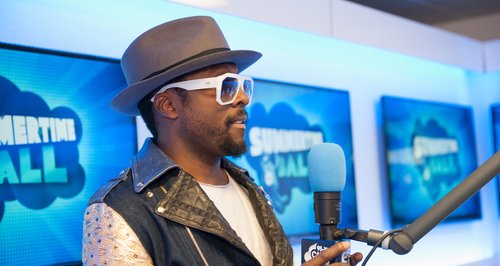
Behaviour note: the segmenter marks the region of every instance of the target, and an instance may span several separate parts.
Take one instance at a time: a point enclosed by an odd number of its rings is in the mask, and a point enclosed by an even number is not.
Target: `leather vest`
[[[122,216],[137,235],[155,265],[261,265],[256,259],[192,176],[182,170],[150,140],[146,140],[141,150],[133,159],[132,167],[122,172],[118,177],[111,180],[92,197],[89,203],[104,202]],[[269,203],[264,192],[249,177],[245,170],[224,159],[221,166],[248,192],[249,198],[273,254],[273,265],[293,265],[293,254],[290,244]]]

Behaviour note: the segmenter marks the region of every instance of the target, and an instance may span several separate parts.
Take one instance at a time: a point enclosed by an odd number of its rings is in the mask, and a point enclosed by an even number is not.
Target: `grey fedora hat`
[[[111,102],[111,107],[122,113],[133,116],[140,114],[137,106],[140,100],[156,88],[177,77],[208,66],[221,63],[234,63],[241,72],[262,57],[259,52],[247,50],[231,50],[221,30],[213,18],[205,16],[196,16],[170,21],[155,27],[142,34],[131,43],[122,56],[121,64],[128,86],[116,95]]]

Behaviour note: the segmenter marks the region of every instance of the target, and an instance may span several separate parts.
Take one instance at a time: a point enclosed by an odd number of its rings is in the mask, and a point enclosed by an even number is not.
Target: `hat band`
[[[207,50],[190,57],[184,59],[176,63],[158,71],[152,73],[141,80],[142,81],[151,78],[169,70],[187,62],[195,59],[201,57],[212,54],[231,50],[228,48],[215,48],[213,49]]]

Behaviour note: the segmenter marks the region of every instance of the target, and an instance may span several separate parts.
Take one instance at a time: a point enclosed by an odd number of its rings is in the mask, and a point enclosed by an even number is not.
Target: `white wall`
[[[390,95],[470,105],[475,108],[478,154],[478,160],[482,162],[492,154],[489,127],[486,110],[492,102],[500,102],[500,81],[498,72],[483,73],[474,70],[483,70],[482,43],[466,38],[401,20],[341,1],[332,0],[329,13],[315,5],[321,0],[310,1],[311,7],[301,5],[298,11],[290,1],[269,10],[281,10],[265,16],[291,26],[271,25],[252,18],[245,19],[162,1],[145,0],[141,1],[95,0],[73,2],[61,0],[45,1],[27,1],[3,0],[0,4],[0,42],[5,42],[110,57],[119,58],[127,45],[141,32],[164,21],[191,15],[213,15],[219,22],[233,49],[255,49],[265,56],[245,73],[260,78],[343,89],[350,92],[358,211],[361,229],[389,229],[387,194],[383,172],[380,123],[377,119],[377,105],[381,95]],[[481,192],[483,219],[474,221],[441,225],[420,241],[409,255],[399,256],[389,251],[378,251],[372,259],[370,265],[457,265],[489,259],[500,253],[499,233],[500,221],[496,206],[498,199],[495,186],[491,182]],[[246,14],[268,14],[260,9],[257,0]],[[363,244],[353,243],[353,250],[368,254],[368,248]],[[383,35],[364,36],[372,31],[382,31],[385,27]],[[305,15],[309,10],[316,11],[321,18]],[[404,51],[406,45],[412,46],[412,38],[420,43]],[[304,17],[310,19],[312,24],[297,22]],[[459,54],[463,47],[470,53],[465,57]],[[361,45],[382,39],[371,47]],[[405,24],[410,34],[398,35],[405,31]],[[301,29],[312,26],[315,30]],[[446,48],[451,43],[454,49]],[[331,21],[327,27],[325,21]],[[376,25],[376,30],[369,26]],[[399,42],[403,47],[396,47]]]
[[[294,0],[254,0],[250,1],[242,0],[221,1],[227,4],[207,6],[207,8],[215,11],[300,31],[332,37],[370,46],[385,49],[440,62],[454,65],[477,71],[483,69],[481,50],[482,45],[479,41],[440,29],[419,23],[343,0],[310,0],[306,1]],[[209,2],[192,0],[175,0],[175,2],[190,3],[197,5],[202,5]]]
[[[485,61],[484,63],[486,72],[500,71],[500,39],[495,40],[489,41],[484,43],[484,55]]]

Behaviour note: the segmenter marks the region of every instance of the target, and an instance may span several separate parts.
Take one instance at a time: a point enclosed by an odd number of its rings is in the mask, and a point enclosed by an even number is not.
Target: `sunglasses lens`
[[[249,79],[240,79],[233,77],[226,77],[222,82],[221,86],[220,101],[224,104],[229,104],[233,102],[236,98],[239,88],[241,87],[244,93],[251,99],[253,92],[253,80]],[[242,82],[242,84],[239,83]]]
[[[243,83],[243,89],[245,93],[248,97],[252,97],[253,93],[253,81],[251,80],[244,80]]]
[[[222,81],[221,94],[220,98],[223,103],[227,103],[233,101],[237,93],[238,89],[238,79],[230,77],[227,77]]]

